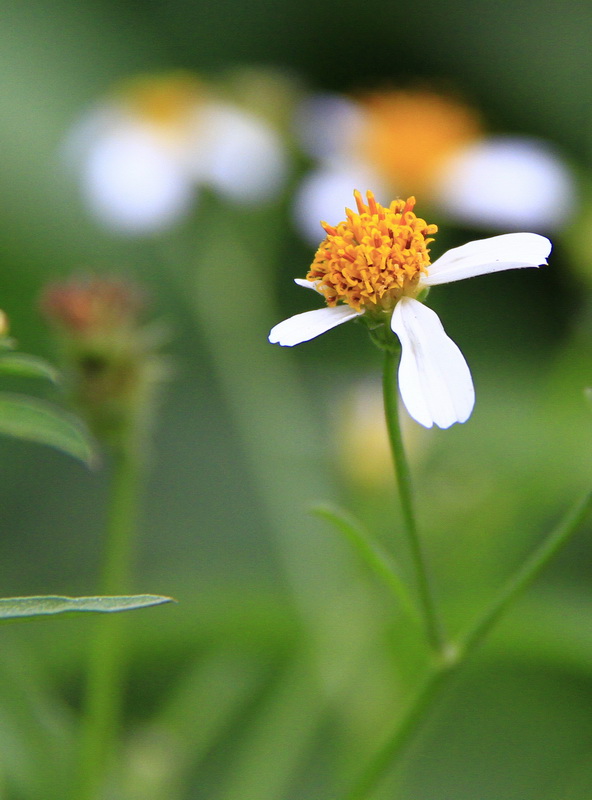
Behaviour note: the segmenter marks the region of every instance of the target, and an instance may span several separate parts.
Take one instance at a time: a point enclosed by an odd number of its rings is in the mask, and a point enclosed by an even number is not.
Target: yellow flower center
[[[475,111],[454,97],[425,90],[375,92],[359,98],[365,113],[357,144],[357,148],[361,156],[369,160],[382,175],[405,192],[412,188],[422,194],[432,192],[433,183],[441,169],[452,156],[482,136],[481,121]]]
[[[131,79],[121,86],[118,93],[124,105],[146,123],[163,132],[172,132],[183,127],[204,99],[204,88],[200,80],[188,73],[180,72],[158,76],[143,76]]]
[[[367,204],[365,204],[360,193],[354,191],[358,213],[346,208],[347,219],[335,227],[321,223],[328,236],[319,247],[307,277],[324,296],[330,307],[344,302],[356,310],[379,314],[384,311],[390,312],[402,295],[415,296],[419,293],[418,283],[421,275],[426,273],[430,263],[428,245],[434,239],[429,236],[437,232],[437,227],[416,216],[414,212],[415,198],[393,201],[387,209],[377,203],[372,192],[367,191]]]

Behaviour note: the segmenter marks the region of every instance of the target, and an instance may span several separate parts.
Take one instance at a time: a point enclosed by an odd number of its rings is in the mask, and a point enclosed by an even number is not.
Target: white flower
[[[375,173],[379,180],[363,184],[379,187],[387,185],[391,196],[413,190],[421,193],[425,200],[456,223],[496,230],[532,230],[548,232],[564,228],[573,212],[578,189],[573,171],[559,152],[544,141],[528,136],[486,135],[476,112],[457,98],[427,90],[386,90],[359,95],[356,100],[333,95],[308,98],[302,105],[297,120],[299,138],[305,150],[318,163],[296,196],[295,220],[300,232],[309,241],[311,228],[321,218],[328,219],[333,210],[332,200],[352,171],[352,164],[359,175]],[[314,213],[319,206],[325,209],[320,217]]]
[[[199,187],[208,186],[231,202],[242,204],[265,202],[275,195],[282,186],[287,173],[286,151],[276,131],[260,117],[213,95],[209,89],[189,75],[176,74],[133,80],[119,92],[84,115],[71,132],[64,153],[79,171],[83,197],[95,217],[109,228],[132,234],[141,234],[165,229],[188,213],[196,199]]]
[[[398,381],[402,400],[411,417],[427,428],[435,424],[443,429],[468,419],[474,406],[474,390],[470,370],[459,348],[446,334],[436,313],[416,298],[430,287],[488,273],[546,264],[552,245],[546,237],[532,233],[512,233],[474,241],[450,250],[430,265],[428,245],[437,228],[416,217],[412,210],[416,200],[394,201],[389,208],[381,207],[369,191],[367,206],[356,191],[358,213],[347,210],[347,220],[334,227],[324,224],[328,236],[320,246],[306,280],[295,280],[298,285],[314,289],[325,297],[328,307],[298,314],[276,325],[269,334],[269,342],[292,346],[311,339],[349,320],[367,315],[375,326],[384,323],[398,337],[401,347]]]

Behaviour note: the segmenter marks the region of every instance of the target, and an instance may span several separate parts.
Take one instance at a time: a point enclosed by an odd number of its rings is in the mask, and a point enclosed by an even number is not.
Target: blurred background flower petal
[[[112,131],[96,142],[84,164],[81,178],[83,195],[91,212],[101,223],[112,229],[127,233],[143,233],[162,230],[187,213],[193,199],[194,192],[187,174],[159,144],[157,140],[138,126],[130,125]]]
[[[368,165],[349,162],[335,162],[321,167],[305,176],[295,194],[294,203],[294,218],[297,229],[311,245],[316,245],[326,236],[320,224],[321,220],[333,225],[337,224],[343,219],[344,209],[352,205],[352,188],[356,188],[363,192],[372,187],[378,201],[388,205],[388,192],[381,178]]]
[[[364,123],[364,117],[361,107],[353,100],[343,95],[328,93],[313,93],[303,100],[296,109],[294,119],[296,134],[302,148],[307,154],[316,159],[331,159],[351,153],[355,142]]]
[[[483,227],[518,230],[529,229],[544,231],[558,230],[566,223],[575,207],[576,190],[574,178],[567,165],[551,147],[543,141],[525,137],[497,136],[476,142],[457,153],[447,164],[440,175],[435,192],[436,201],[449,215],[465,222]]]
[[[228,199],[242,203],[255,203],[267,200],[276,195],[285,180],[288,168],[287,157],[279,137],[264,120],[231,105],[216,102],[206,105],[201,113],[197,146],[188,154],[193,167],[197,167],[196,178],[208,183]]]

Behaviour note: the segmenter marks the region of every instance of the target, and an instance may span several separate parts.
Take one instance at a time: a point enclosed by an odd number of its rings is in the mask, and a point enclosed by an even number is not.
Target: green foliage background
[[[132,274],[150,287],[155,315],[170,323],[176,372],[162,400],[142,523],[136,591],[176,596],[179,606],[138,612],[129,623],[130,664],[122,747],[124,800],[322,800],[331,796],[388,731],[421,667],[419,637],[333,533],[306,513],[311,503],[337,499],[388,538],[397,526],[397,504],[388,486],[364,492],[347,482],[335,453],[340,391],[381,365],[353,325],[296,350],[267,353],[266,332],[277,320],[306,307],[289,282],[307,269],[311,254],[294,233],[285,206],[259,212],[227,212],[205,197],[195,214],[196,270],[173,274],[167,242],[112,237],[89,221],[59,154],[65,134],[80,112],[116,81],[134,73],[183,67],[209,75],[245,64],[287,69],[312,88],[346,91],[377,84],[405,86],[423,79],[456,87],[484,111],[494,130],[549,138],[574,166],[583,193],[574,226],[557,238],[551,266],[438,288],[433,302],[472,366],[477,390],[477,407],[469,424],[429,434],[424,456],[415,465],[421,519],[440,596],[452,632],[467,624],[521,557],[589,485],[592,418],[582,390],[592,383],[590,216],[587,198],[590,179],[592,74],[589,45],[592,10],[587,2],[432,1],[420,4],[315,0],[222,0],[218,2],[80,0],[80,3],[4,0],[0,33],[2,92],[0,175],[0,302],[23,351],[49,357],[56,355],[36,304],[44,283],[86,268]],[[504,622],[411,749],[407,763],[376,794],[377,800],[585,800],[592,795],[592,593],[590,589],[592,530],[583,531]],[[96,585],[107,478],[47,449],[0,440],[1,594],[92,594]],[[0,652],[0,799],[62,799],[70,777],[89,625],[83,618],[3,628]],[[260,490],[270,471],[265,440],[255,464],[241,409],[229,402],[226,381],[240,379],[273,390],[287,371],[300,392],[282,395],[281,414],[259,421],[271,439],[285,439],[285,460],[271,515]],[[223,307],[206,314],[213,259],[222,285],[233,286],[235,263],[222,246],[230,227],[247,259],[273,255],[278,309],[253,309],[245,296],[244,317],[225,320]],[[437,240],[442,249],[476,235],[474,231],[449,230]],[[230,336],[236,359],[226,362],[215,341]],[[283,507],[292,529],[281,535],[275,523]],[[246,341],[261,339],[261,353],[244,350]],[[245,395],[245,415],[254,413],[253,398]],[[203,323],[195,325],[194,291]],[[259,230],[265,245],[248,237]]]

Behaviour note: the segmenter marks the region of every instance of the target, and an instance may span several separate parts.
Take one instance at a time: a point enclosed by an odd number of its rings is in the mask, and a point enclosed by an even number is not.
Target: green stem
[[[108,615],[98,619],[92,644],[87,678],[85,715],[82,733],[78,785],[74,800],[96,800],[100,795],[101,787],[112,751],[119,724],[124,653],[124,627],[126,623],[124,615]],[[123,594],[129,589],[131,553],[136,524],[140,466],[134,448],[121,446],[114,455],[109,516],[101,582],[101,593],[107,595]]]
[[[427,714],[439,697],[442,690],[448,683],[448,679],[455,673],[454,665],[442,662],[430,671],[405,714],[399,721],[391,734],[356,781],[351,790],[344,796],[344,800],[366,800],[387,771],[393,767],[398,757],[403,751],[408,742],[421,725]]]
[[[590,491],[543,540],[535,550],[508,580],[482,615],[460,640],[458,645],[459,657],[465,658],[477,648],[511,604],[537,576],[546,565],[581,526],[592,509],[592,491]]]
[[[344,796],[345,800],[366,800],[387,771],[392,768],[424,721],[445,689],[449,687],[453,678],[475,652],[493,627],[516,599],[534,580],[559,550],[581,526],[592,510],[592,492],[589,492],[544,539],[536,550],[508,580],[485,611],[459,642],[458,646],[449,648],[449,657],[432,667],[414,700],[403,717],[348,793]]]
[[[398,411],[398,394],[396,370],[396,355],[388,349],[385,353],[383,377],[383,391],[386,420],[396,475],[404,524],[413,561],[418,591],[429,643],[435,653],[442,654],[445,650],[445,640],[433,599],[426,561],[418,531],[415,517],[411,476],[402,439]]]

